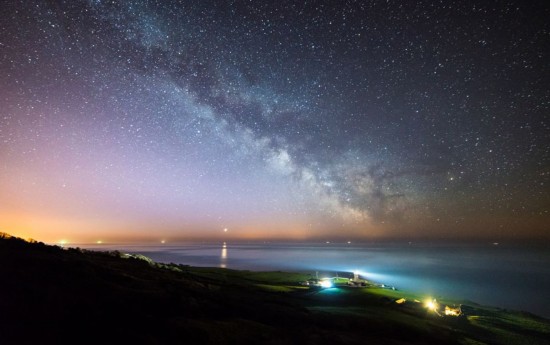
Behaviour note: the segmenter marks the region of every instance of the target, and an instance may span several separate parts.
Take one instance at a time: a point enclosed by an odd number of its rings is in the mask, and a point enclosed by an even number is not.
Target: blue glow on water
[[[301,244],[245,244],[220,242],[213,244],[196,244],[141,246],[87,246],[104,250],[114,249],[146,255],[156,261],[192,265],[257,270],[288,270],[324,273],[349,272],[359,271],[362,277],[400,289],[428,295],[467,299],[484,304],[533,312],[550,318],[550,252],[548,248],[536,247],[527,248],[486,245],[473,246],[397,245]]]

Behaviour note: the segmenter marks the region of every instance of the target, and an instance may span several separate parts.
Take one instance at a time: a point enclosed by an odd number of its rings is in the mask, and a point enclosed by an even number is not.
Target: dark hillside
[[[238,344],[250,343],[273,344],[365,344],[423,344],[458,343],[470,337],[466,332],[471,325],[465,319],[451,323],[441,323],[429,316],[413,310],[397,309],[387,296],[342,289],[344,293],[332,296],[319,291],[297,285],[298,280],[307,279],[305,274],[274,272],[254,272],[157,264],[138,256],[130,256],[115,252],[92,252],[33,243],[5,235],[0,237],[0,344],[112,344]],[[483,334],[476,328],[475,338],[484,339]],[[531,336],[538,337],[546,334],[530,332]]]

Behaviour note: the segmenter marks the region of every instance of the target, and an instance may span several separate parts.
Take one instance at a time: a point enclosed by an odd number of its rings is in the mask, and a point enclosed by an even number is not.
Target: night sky
[[[547,1],[105,1],[7,1],[1,6],[0,29],[0,231],[47,241],[82,241],[134,239],[248,238],[333,239],[480,239],[493,241],[550,237],[550,53],[550,13]]]

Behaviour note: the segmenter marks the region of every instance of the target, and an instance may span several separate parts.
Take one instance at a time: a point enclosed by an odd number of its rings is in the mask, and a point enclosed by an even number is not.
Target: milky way
[[[207,237],[220,235],[225,227],[236,237],[340,238],[373,237],[409,238],[532,237],[548,236],[550,199],[549,42],[549,9],[544,1],[481,3],[465,1],[100,1],[9,1],[3,6],[0,30],[0,231],[13,232],[38,238],[86,240],[100,236]]]

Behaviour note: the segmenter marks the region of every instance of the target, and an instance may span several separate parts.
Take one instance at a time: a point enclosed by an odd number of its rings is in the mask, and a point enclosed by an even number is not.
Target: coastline
[[[140,343],[178,343],[187,338],[191,343],[223,344],[236,342],[263,343],[274,341],[281,343],[312,342],[337,344],[364,343],[366,339],[375,344],[396,343],[506,344],[512,341],[518,344],[547,344],[550,337],[550,320],[535,315],[479,305],[462,303],[460,316],[443,315],[445,306],[463,302],[435,298],[438,307],[431,307],[408,292],[372,286],[358,287],[340,286],[348,277],[328,288],[302,285],[306,281],[316,278],[314,274],[276,271],[264,272],[157,263],[145,257],[114,252],[99,252],[31,243],[15,238],[1,238],[1,273],[6,279],[0,288],[3,297],[0,306],[10,317],[0,322],[0,327],[6,344],[65,342],[58,339],[78,339],[85,343],[96,343],[111,334],[109,340]]]
[[[496,246],[490,243],[473,245],[456,244],[402,243],[383,244],[345,243],[270,243],[228,242],[224,249],[222,241],[203,243],[176,243],[136,245],[121,245],[101,244],[88,247],[99,250],[110,250],[119,249],[148,256],[155,261],[205,267],[224,267],[248,270],[276,270],[306,272],[325,271],[330,273],[361,271],[363,278],[389,285],[424,296],[441,295],[450,298],[478,301],[511,310],[521,310],[548,317],[550,313],[550,252],[543,247],[536,248],[503,244]]]

